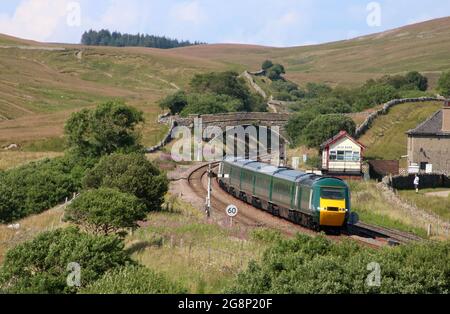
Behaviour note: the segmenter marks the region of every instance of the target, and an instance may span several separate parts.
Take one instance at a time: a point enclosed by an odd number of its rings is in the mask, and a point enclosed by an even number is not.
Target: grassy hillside
[[[442,102],[424,102],[420,103],[406,103],[395,106],[390,110],[388,114],[378,117],[375,121],[372,126],[359,140],[368,147],[365,153],[366,157],[376,159],[382,159],[393,160],[398,159],[407,154],[407,135],[404,133],[415,127],[420,123],[424,121],[442,107]],[[406,162],[403,158],[402,162]]]
[[[368,79],[388,73],[399,73],[414,70],[427,72],[433,86],[441,70],[450,70],[450,60],[447,55],[450,50],[450,43],[447,39],[450,35],[450,17],[448,17],[403,27],[382,33],[327,44],[287,48],[273,48],[256,46],[234,45],[216,45],[182,48],[173,51],[181,56],[187,54],[212,60],[231,63],[237,63],[248,67],[253,70],[258,69],[263,60],[268,58],[285,65],[288,73],[287,78],[300,84],[311,81],[320,81],[333,84],[343,83],[348,84],[357,84]]]
[[[450,69],[449,49],[450,17],[413,25],[387,32],[344,41],[320,45],[286,48],[277,48],[249,45],[235,45],[227,44],[205,45],[164,50],[141,48],[88,47],[78,45],[46,44],[0,35],[0,135],[0,145],[15,143],[27,145],[38,140],[52,141],[62,135],[63,124],[71,112],[111,98],[122,98],[145,112],[147,122],[144,132],[144,142],[149,145],[157,142],[163,130],[155,121],[160,111],[156,103],[161,97],[186,86],[189,80],[195,73],[228,69],[238,71],[258,69],[263,60],[270,59],[285,65],[289,79],[302,85],[310,81],[319,81],[334,84],[360,85],[364,80],[384,75],[415,70],[424,71],[430,78],[433,87],[440,71]]]

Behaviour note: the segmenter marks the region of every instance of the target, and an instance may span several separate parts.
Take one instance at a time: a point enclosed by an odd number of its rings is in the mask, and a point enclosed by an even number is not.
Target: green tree
[[[165,275],[157,273],[149,269],[142,266],[126,266],[108,271],[102,278],[96,281],[81,291],[81,293],[94,294],[183,294],[187,293],[187,289],[179,284],[168,279]]]
[[[267,70],[266,76],[270,79],[274,81],[283,79],[282,74],[286,74],[284,66],[280,64],[275,64]]]
[[[313,83],[311,82],[306,84],[306,97],[309,98],[327,97],[331,94],[332,90],[333,89],[329,86],[325,84],[321,83]]]
[[[356,124],[350,117],[340,114],[331,114],[329,115],[321,115],[316,118],[307,125],[303,132],[306,144],[310,147],[318,147],[324,142],[328,139],[333,137],[341,131],[347,131],[350,135],[354,134],[356,128]]]
[[[114,189],[104,188],[94,190],[90,190],[81,194],[78,198],[73,201],[66,210],[64,218],[81,226],[87,230],[95,234],[100,234],[107,235],[120,232],[125,228],[136,228],[138,220],[143,220],[146,216],[146,209],[142,202],[136,197],[130,194],[124,193]]]
[[[143,201],[146,207],[147,211],[156,211],[161,210],[161,205],[163,204],[165,195],[168,190],[168,181],[166,175],[160,172],[158,168],[151,163],[143,154],[134,153],[132,154],[114,154],[102,157],[98,164],[94,168],[87,172],[84,182],[84,186],[89,189],[102,187],[109,188],[115,188],[122,192],[131,194]]]
[[[100,156],[118,151],[128,152],[137,150],[141,148],[139,141],[140,137],[136,129],[139,123],[144,122],[143,113],[131,107],[127,106],[121,101],[111,101],[100,105],[94,109],[84,109],[79,112],[73,114],[66,123],[65,128],[65,132],[69,147],[82,156]]]
[[[262,64],[261,68],[266,71],[267,70],[273,66],[273,62],[270,60],[265,60]]]
[[[235,112],[244,111],[244,106],[243,102],[239,99],[226,95],[219,95],[211,93],[206,93],[202,94],[198,93],[193,93],[188,96],[188,104],[181,113],[181,116],[186,116],[190,114],[211,114],[231,112]]]
[[[188,102],[186,93],[183,91],[179,91],[175,93],[168,96],[159,102],[160,107],[163,109],[169,109],[172,115],[180,113],[183,109],[187,106]]]
[[[439,93],[443,95],[445,97],[450,97],[450,71],[442,73],[442,74],[439,79],[438,84],[438,89]]]
[[[257,99],[250,96],[252,95],[243,78],[239,78],[238,73],[231,71],[227,71],[225,72],[214,72],[203,74],[198,74],[194,76],[190,83],[191,93],[226,95],[241,100],[243,104],[243,107],[241,111],[252,111],[253,107],[260,105],[253,102]]]
[[[286,131],[291,140],[293,145],[298,145],[300,142],[302,137],[303,131],[310,122],[315,119],[316,115],[311,111],[305,111],[307,112],[298,113],[294,114],[290,117],[286,126]]]
[[[7,293],[75,293],[78,289],[86,286],[99,278],[107,271],[113,268],[133,263],[124,250],[124,243],[118,238],[114,236],[98,237],[80,232],[77,228],[72,227],[65,229],[59,229],[54,231],[42,233],[32,240],[18,245],[8,251],[0,272],[0,290]],[[70,263],[78,263],[80,267],[80,287],[67,285],[67,279],[72,269],[67,270]]]
[[[416,71],[413,71],[406,74],[405,78],[408,84],[412,85],[413,87],[418,89],[422,91],[426,91],[428,88],[428,81],[427,77],[423,76],[423,75]]]

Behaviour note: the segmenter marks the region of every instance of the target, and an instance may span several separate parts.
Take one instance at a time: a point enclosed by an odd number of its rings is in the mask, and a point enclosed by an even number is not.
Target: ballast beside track
[[[288,235],[292,235],[298,232],[314,235],[316,232],[279,217],[274,216],[268,213],[250,205],[230,195],[221,189],[215,180],[213,180],[214,185],[213,187],[214,191],[221,190],[220,197],[215,193],[212,194],[211,203],[214,214],[224,215],[223,211],[230,203],[226,201],[239,203],[239,207],[243,207],[248,210],[242,210],[236,218],[236,223],[249,227],[255,227],[262,226],[270,228],[275,228]],[[332,235],[325,235],[331,239],[338,241],[345,237],[349,237],[369,246],[378,247],[389,245],[393,246],[418,241],[424,241],[421,237],[405,232],[393,229],[367,224],[363,222],[359,222],[353,225],[349,225],[347,229],[340,236]],[[204,164],[195,167],[190,170],[186,179],[193,192],[203,199],[207,194],[206,177],[208,168],[208,164]],[[219,162],[212,163],[212,168],[217,167]]]

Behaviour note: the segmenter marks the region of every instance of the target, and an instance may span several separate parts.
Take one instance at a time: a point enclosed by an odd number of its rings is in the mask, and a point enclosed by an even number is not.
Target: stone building
[[[408,140],[408,161],[411,168],[418,166],[420,171],[446,173],[450,174],[450,102],[446,100],[443,108],[437,112],[427,120],[415,128],[407,132]]]

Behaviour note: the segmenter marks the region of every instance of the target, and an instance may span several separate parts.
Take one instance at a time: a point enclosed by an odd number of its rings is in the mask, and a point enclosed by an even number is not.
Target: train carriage
[[[267,164],[249,160],[229,158],[222,161],[219,168],[219,173],[228,175],[219,177],[219,183],[222,188],[234,196],[256,207],[299,224],[315,229],[336,228],[342,228],[346,226],[350,211],[350,205],[349,188],[345,182],[337,178],[319,176],[281,167],[276,167]]]

